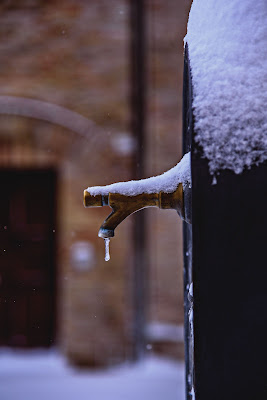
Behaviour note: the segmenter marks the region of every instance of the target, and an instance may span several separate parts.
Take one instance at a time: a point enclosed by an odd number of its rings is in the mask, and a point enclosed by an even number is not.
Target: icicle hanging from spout
[[[105,245],[105,261],[109,261],[110,259],[110,253],[109,248],[110,242],[110,238],[106,238],[104,239]]]

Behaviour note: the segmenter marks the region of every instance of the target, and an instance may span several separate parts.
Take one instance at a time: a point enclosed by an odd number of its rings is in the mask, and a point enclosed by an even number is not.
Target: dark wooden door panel
[[[51,170],[30,170],[26,171],[16,170],[1,170],[0,175],[1,189],[0,208],[0,344],[12,346],[48,346],[53,342],[55,317],[54,313],[55,307],[55,219],[56,212],[55,205],[56,174]]]

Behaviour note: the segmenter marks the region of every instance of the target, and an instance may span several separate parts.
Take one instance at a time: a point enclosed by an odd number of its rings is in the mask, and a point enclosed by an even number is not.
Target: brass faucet
[[[118,193],[110,193],[103,195],[100,194],[96,195],[92,195],[86,190],[84,190],[84,207],[93,207],[110,206],[112,210],[111,214],[106,219],[100,228],[98,235],[104,239],[108,239],[114,236],[114,230],[126,217],[146,207],[158,207],[162,209],[176,209],[181,218],[190,222],[190,218],[186,215],[184,204],[184,197],[190,188],[188,189],[185,185],[185,192],[183,189],[183,185],[179,183],[175,191],[171,193],[166,193],[162,191],[158,193],[144,193],[132,196],[129,196]]]

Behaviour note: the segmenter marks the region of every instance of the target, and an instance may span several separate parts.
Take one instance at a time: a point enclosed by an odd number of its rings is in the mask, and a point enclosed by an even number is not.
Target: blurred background
[[[104,241],[97,237],[98,229],[110,211],[106,208],[86,209],[82,205],[83,190],[88,187],[161,174],[175,165],[182,156],[182,100],[183,42],[191,0],[148,0],[138,9],[139,1],[121,0],[84,1],[80,0],[3,0],[0,5],[0,172],[1,178],[0,239],[0,346],[4,349],[56,349],[70,365],[91,368],[108,367],[142,358],[146,354],[162,355],[183,362],[183,289],[182,224],[175,210],[148,209],[130,217],[117,228],[115,238],[111,240],[111,261],[104,262]],[[141,98],[136,97],[138,68],[142,76]],[[135,22],[139,11],[144,29],[140,36],[140,26]],[[140,38],[142,52],[138,53],[135,46]]]

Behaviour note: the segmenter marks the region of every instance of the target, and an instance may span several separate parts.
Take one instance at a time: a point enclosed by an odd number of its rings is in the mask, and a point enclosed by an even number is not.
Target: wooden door
[[[0,175],[1,192],[0,199],[0,345],[22,347],[50,346],[54,342],[55,330],[55,238],[56,234],[55,219],[55,200],[56,176],[54,170],[1,170]]]

